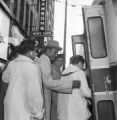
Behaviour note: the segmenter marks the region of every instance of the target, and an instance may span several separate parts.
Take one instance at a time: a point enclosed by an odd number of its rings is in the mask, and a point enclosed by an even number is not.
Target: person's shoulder
[[[86,75],[84,71],[80,69],[78,69],[74,74],[80,77],[81,76],[82,77]]]
[[[46,57],[48,56],[46,56],[43,54],[42,54],[39,59],[41,61],[49,59]]]
[[[26,62],[23,64],[23,68],[26,69],[27,69],[27,71],[31,69],[37,69],[38,67],[36,63],[34,62]]]
[[[81,69],[78,70],[78,72],[82,73],[80,74],[85,74],[85,72]]]
[[[42,65],[43,65],[46,64],[44,65],[50,64],[50,62],[49,58],[45,55],[43,53],[39,59],[39,63]]]
[[[7,67],[12,67],[13,64],[14,66],[14,60],[10,60],[12,61],[8,61],[5,65],[4,69],[9,68]]]

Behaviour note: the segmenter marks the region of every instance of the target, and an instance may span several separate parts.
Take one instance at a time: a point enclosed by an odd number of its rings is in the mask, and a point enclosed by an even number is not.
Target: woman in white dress
[[[41,81],[41,73],[38,68],[35,62],[33,61],[36,55],[35,48],[35,42],[30,40],[24,40],[20,45],[19,54],[16,58],[9,63],[6,69],[3,73],[2,78],[3,82],[7,83],[8,85],[7,92],[6,90],[6,95],[4,101],[4,120],[30,120],[33,118],[35,118],[39,120],[42,118],[43,118],[43,101]]]
[[[57,112],[58,110],[58,116],[59,120],[88,120],[88,119],[91,115],[91,114],[88,109],[87,106],[87,102],[86,97],[90,98],[91,96],[91,91],[88,86],[86,77],[85,73],[82,69],[84,64],[84,60],[82,56],[78,55],[71,57],[70,61],[70,65],[63,71],[62,76],[63,77],[69,78],[67,79],[69,80],[70,78],[80,80],[81,82],[81,87],[78,89],[74,89],[72,90],[72,94],[63,94],[59,93],[58,98],[58,107]]]

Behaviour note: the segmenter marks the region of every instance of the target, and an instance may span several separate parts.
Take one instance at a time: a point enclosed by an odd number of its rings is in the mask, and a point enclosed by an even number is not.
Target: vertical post
[[[64,60],[63,71],[65,69],[66,61],[66,45],[67,31],[67,0],[65,0],[65,16],[64,29],[64,37],[63,48]]]

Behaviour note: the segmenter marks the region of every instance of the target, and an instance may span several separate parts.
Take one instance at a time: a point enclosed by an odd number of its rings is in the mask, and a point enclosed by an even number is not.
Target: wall
[[[0,20],[0,36],[3,38],[0,38],[2,41],[0,43],[0,58],[7,60],[7,55],[8,41],[9,32],[10,20],[9,18],[1,8],[0,11],[0,17],[1,15]]]

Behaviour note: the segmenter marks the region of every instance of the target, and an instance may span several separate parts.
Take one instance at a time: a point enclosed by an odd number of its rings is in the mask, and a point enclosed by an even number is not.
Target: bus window
[[[91,44],[90,48],[91,46],[91,53],[92,57],[97,58],[103,58],[107,56],[106,45],[105,41],[105,37],[103,25],[102,18],[100,17],[92,17],[88,19],[88,25],[89,33],[89,37]]]
[[[76,55],[80,55],[83,56],[84,60],[85,58],[84,45],[83,43],[79,43],[75,44],[75,49]],[[86,66],[84,63],[84,68],[85,70]],[[85,59],[85,61],[86,61],[86,60]]]

